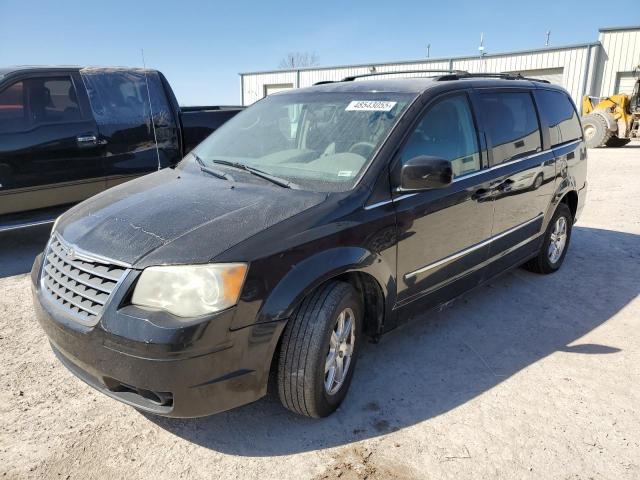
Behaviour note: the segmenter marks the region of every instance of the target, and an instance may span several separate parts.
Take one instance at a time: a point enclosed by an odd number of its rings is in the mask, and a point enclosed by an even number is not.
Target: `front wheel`
[[[279,397],[285,407],[299,414],[317,418],[328,416],[337,409],[345,397],[351,382],[362,337],[363,308],[361,299],[353,286],[344,282],[332,281],[321,287],[305,299],[289,321],[283,334],[278,361],[277,378]]]
[[[573,218],[569,207],[564,203],[560,203],[557,208],[550,222],[544,235],[542,246],[537,256],[524,264],[524,268],[535,273],[548,274],[557,271],[563,263],[568,248],[572,230]]]

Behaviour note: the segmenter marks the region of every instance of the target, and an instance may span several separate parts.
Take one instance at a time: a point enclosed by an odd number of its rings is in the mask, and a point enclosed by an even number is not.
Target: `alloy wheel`
[[[347,376],[351,363],[355,342],[355,314],[351,308],[345,308],[337,317],[334,327],[331,334],[329,349],[325,363],[325,370],[324,385],[326,393],[330,395],[334,395],[339,391]]]
[[[548,250],[548,255],[549,261],[553,264],[557,263],[561,256],[565,248],[567,239],[567,219],[563,216],[559,216],[556,221],[551,232]]]

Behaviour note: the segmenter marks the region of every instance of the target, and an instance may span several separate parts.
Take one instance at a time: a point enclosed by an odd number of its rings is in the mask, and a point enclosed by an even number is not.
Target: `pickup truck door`
[[[489,185],[491,181],[490,174],[484,171],[478,132],[467,94],[457,93],[437,100],[427,110],[400,151],[400,162],[419,155],[432,155],[451,161],[455,179],[448,187],[401,195],[396,194],[394,201],[396,207],[398,231],[397,270],[398,306],[402,306],[420,297],[428,295],[428,304],[440,303],[478,284],[480,267],[487,256],[486,240],[490,237],[493,212],[493,208]]]
[[[0,215],[77,202],[103,190],[105,186],[101,146],[99,141],[97,128],[90,111],[78,73],[57,71],[50,74],[33,74],[15,78],[0,89]]]
[[[86,68],[79,71],[85,83],[92,110],[97,122],[100,135],[105,144],[105,167],[107,178],[107,188],[176,163],[181,159],[178,121],[157,72],[127,69]]]

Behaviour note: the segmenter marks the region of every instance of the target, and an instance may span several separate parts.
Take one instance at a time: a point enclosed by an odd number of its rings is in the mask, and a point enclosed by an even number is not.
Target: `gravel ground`
[[[233,411],[197,420],[171,420],[145,415],[97,393],[69,373],[57,362],[34,318],[26,270],[46,239],[46,228],[0,237],[0,471],[4,478],[123,479],[225,478],[334,479],[370,478],[479,478],[640,479],[640,198],[640,143],[623,148],[591,151],[589,171],[590,193],[582,218],[576,226],[564,267],[554,276],[538,276],[518,269],[471,293],[442,312],[431,312],[365,348],[347,400],[331,418],[318,421],[292,415],[272,399],[265,399]]]

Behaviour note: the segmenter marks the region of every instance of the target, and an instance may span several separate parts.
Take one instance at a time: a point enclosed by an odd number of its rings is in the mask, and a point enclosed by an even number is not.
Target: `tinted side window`
[[[148,72],[146,76],[144,71],[90,68],[81,70],[81,75],[86,87],[94,117],[99,125],[107,125],[120,124],[133,125],[148,124],[153,111],[153,117],[156,128],[166,127],[173,122],[171,111],[159,77],[156,72]]]
[[[422,155],[436,156],[451,161],[454,178],[480,169],[480,157],[476,131],[468,102],[465,95],[456,95],[444,99],[429,109],[420,122],[404,147],[401,156],[403,161]]]
[[[515,92],[496,92],[479,94],[479,104],[484,122],[485,131],[492,146],[493,160],[491,164],[495,165],[526,156],[541,150],[541,136],[536,112],[531,95],[527,93]]]
[[[77,121],[82,119],[81,111],[78,103],[76,91],[74,85],[69,77],[60,77],[44,78],[32,78],[25,81],[29,102],[31,119],[35,125],[40,124]]]
[[[0,92],[0,132],[14,131],[23,129],[26,125],[27,121],[27,113],[24,104],[24,84],[20,81],[11,85]]]
[[[141,70],[130,70],[95,68],[84,68],[80,73],[88,94],[90,106],[101,134],[110,138],[111,147],[116,153],[131,152],[144,152],[140,155],[147,155],[146,159],[147,165],[152,165],[156,162],[155,151],[149,150],[149,144],[157,141],[160,152],[162,166],[173,163],[180,159],[178,129],[159,74],[153,71],[145,72]]]
[[[565,93],[547,90],[540,90],[536,92],[536,99],[541,111],[541,118],[546,119],[549,129],[551,146],[555,146],[560,144],[578,139],[582,137],[582,131],[576,110]]]

